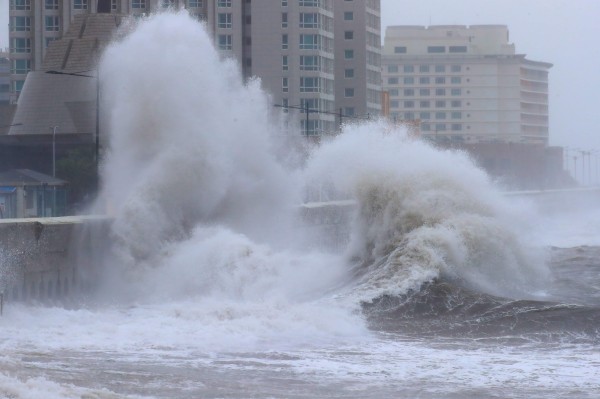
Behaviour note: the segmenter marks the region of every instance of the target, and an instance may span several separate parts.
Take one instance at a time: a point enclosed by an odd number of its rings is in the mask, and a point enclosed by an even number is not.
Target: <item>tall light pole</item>
[[[58,127],[59,126],[53,126],[49,128],[51,128],[53,133],[52,134],[52,176],[56,178],[56,131]]]
[[[53,133],[52,138],[52,174],[53,178],[56,178],[56,131],[58,127],[59,126],[55,126],[51,127]],[[52,216],[56,216],[56,182],[54,182],[53,185],[53,195],[52,212]]]
[[[74,76],[92,78],[96,78],[96,113],[95,136],[95,160],[97,172],[99,175],[99,153],[100,141],[99,137],[100,129],[100,95],[99,72],[99,67],[96,71],[96,76],[80,73],[76,73],[64,72],[53,70],[45,71],[49,74]]]

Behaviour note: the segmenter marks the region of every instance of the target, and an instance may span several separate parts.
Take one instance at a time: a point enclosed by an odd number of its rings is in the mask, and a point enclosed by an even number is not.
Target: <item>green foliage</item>
[[[56,169],[57,177],[70,182],[70,199],[72,204],[81,204],[87,202],[92,198],[96,191],[98,178],[97,174],[94,148],[81,148],[69,151],[66,156],[59,159],[56,163]]]

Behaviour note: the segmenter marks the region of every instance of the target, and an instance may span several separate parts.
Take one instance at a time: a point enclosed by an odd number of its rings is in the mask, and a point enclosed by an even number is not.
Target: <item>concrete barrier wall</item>
[[[0,220],[0,292],[4,292],[4,301],[62,301],[84,292],[88,288],[97,272],[95,268],[99,260],[100,247],[106,247],[110,223],[109,219],[94,217],[65,217],[63,218],[11,219]]]

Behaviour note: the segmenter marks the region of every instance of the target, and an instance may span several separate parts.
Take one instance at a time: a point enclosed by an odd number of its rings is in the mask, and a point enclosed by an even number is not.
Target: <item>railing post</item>
[[[3,314],[3,301],[4,293],[2,292],[0,292],[0,316],[4,315]]]

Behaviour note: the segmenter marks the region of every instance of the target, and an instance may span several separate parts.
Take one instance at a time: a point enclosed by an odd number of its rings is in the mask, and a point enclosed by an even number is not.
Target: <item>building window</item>
[[[300,102],[301,113],[306,113],[306,108],[310,112],[318,112],[319,110],[319,99],[315,98],[308,98],[306,99],[301,99]]]
[[[218,37],[218,44],[219,50],[232,50],[232,35],[223,34],[219,34]]]
[[[449,52],[452,53],[466,53],[467,51],[467,46],[450,46],[449,48]]]
[[[414,89],[404,89],[404,93],[403,91],[404,96],[414,96],[415,92],[414,93]]]
[[[300,6],[311,7],[320,7],[320,0],[299,0],[299,4]]]
[[[420,119],[424,119],[428,120],[431,119],[431,115],[430,112],[420,112]]]
[[[445,108],[446,106],[446,101],[441,100],[437,100],[436,102],[435,100],[435,107],[438,108]]]
[[[354,51],[349,49],[348,49],[344,51],[344,55],[345,59],[353,59],[354,57]]]
[[[344,39],[347,40],[352,40],[354,38],[353,35],[353,31],[345,31],[344,34]]]
[[[175,7],[176,5],[176,1],[174,0],[162,0],[162,7],[165,8]]]
[[[410,85],[414,84],[414,77],[404,77],[403,79],[403,83],[407,85],[409,85],[410,83]]]
[[[404,101],[403,106],[404,104],[404,108],[414,108],[415,104],[414,101],[410,100],[408,101]]]
[[[315,34],[300,34],[299,38],[300,40],[300,49],[318,49],[319,47],[319,35]]]
[[[461,65],[451,65],[451,72],[461,72]]]
[[[218,0],[217,5],[218,7],[223,8],[231,7],[232,5],[232,1],[230,0]]]
[[[344,72],[344,77],[347,78],[354,78],[354,69],[345,69]]]
[[[445,120],[446,118],[446,113],[444,112],[436,112],[435,115],[435,119],[441,120]]]
[[[146,7],[146,0],[132,0],[131,7],[134,9],[145,9]]]
[[[421,130],[424,131],[431,131],[431,125],[428,123],[424,123],[422,124],[421,125]]]
[[[445,53],[446,49],[445,50],[445,46],[428,46],[427,50],[429,54],[430,53]]]
[[[288,26],[288,14],[289,13],[285,12],[281,14],[282,20],[282,28],[287,28]]]
[[[10,51],[13,53],[30,53],[31,51],[31,39],[29,38],[12,38]]]
[[[13,82],[13,91],[17,93],[19,93],[21,92],[24,85],[25,80],[17,80]]]
[[[286,50],[287,48],[288,50],[288,36],[287,34],[283,34],[282,37],[282,49]]]
[[[300,28],[318,28],[319,26],[318,22],[319,20],[319,14],[317,13],[300,13],[299,16],[299,24]]]
[[[431,70],[430,69],[429,65],[420,65],[419,68],[419,72],[423,73],[427,73]]]
[[[461,119],[462,117],[462,113],[459,111],[455,111],[451,113],[451,118],[454,119]]]
[[[345,12],[344,13],[344,20],[349,21],[350,21],[354,20],[354,16],[353,12],[347,11]]]
[[[419,89],[419,95],[422,96],[430,96],[430,89]]]
[[[189,0],[188,6],[192,8],[199,8],[203,7],[203,3],[202,0]]]
[[[52,41],[54,41],[58,39],[56,38],[50,37],[46,37],[45,40],[45,48],[49,48],[48,47]]]
[[[445,77],[436,77],[435,79],[435,83],[438,84],[445,84],[445,81],[446,83]]]
[[[430,108],[430,101],[425,100],[421,100],[423,101],[420,101],[419,106],[420,104],[420,108]]]
[[[398,66],[396,65],[389,65],[388,68],[388,72],[391,73],[397,73],[398,71]]]
[[[455,76],[451,77],[451,83],[454,84],[460,84],[461,82],[461,77],[459,76]]]
[[[435,95],[438,96],[445,96],[446,94],[446,90],[443,88],[437,88],[435,91]]]
[[[404,73],[413,73],[414,71],[414,66],[412,65],[404,65],[403,69]]]
[[[404,113],[404,119],[410,121],[416,120],[415,119],[415,114],[412,112],[408,112]]]
[[[354,97],[354,88],[345,88],[344,92],[344,96],[347,97]]]
[[[86,0],[74,0],[73,3],[73,8],[76,9],[81,9],[81,10],[89,8],[88,7],[88,1]]]
[[[396,77],[392,77],[388,78],[388,84],[393,85],[399,84],[398,83],[398,78]]]
[[[444,73],[446,69],[445,66],[446,65],[435,65],[435,69],[434,67],[436,73]]]
[[[394,53],[399,54],[405,54],[407,51],[407,47],[403,46],[395,46],[394,49]]]
[[[31,21],[30,17],[18,16],[14,17],[11,17],[11,31],[30,31],[31,27]]]
[[[288,5],[288,0],[282,0],[282,5],[281,3],[282,7],[287,7]]]
[[[428,77],[420,77],[419,79],[419,83],[422,84],[429,84],[430,82],[430,78]]]
[[[309,56],[300,56],[300,70],[315,71],[319,70],[319,57],[315,55],[311,55]]]
[[[59,8],[58,0],[45,0],[45,9],[48,10],[58,10]]]
[[[10,3],[10,9],[19,11],[26,10],[31,10],[31,4],[30,0],[11,0]]]
[[[288,84],[288,79],[287,77],[283,77],[282,80],[282,91],[284,92],[288,92],[289,89]]]
[[[390,107],[393,108],[399,108],[399,101],[397,100],[393,100],[391,101],[390,102]]]
[[[451,126],[451,130],[454,131],[461,131],[462,129],[462,125],[460,124],[452,124]]]
[[[398,89],[390,89],[389,91],[389,95],[392,96],[398,96]]]
[[[344,115],[350,117],[354,116],[355,114],[355,108],[353,107],[345,107],[344,110]]]
[[[218,16],[218,28],[225,28],[229,29],[232,28],[232,14],[230,13],[219,13]]]
[[[288,71],[289,67],[288,61],[288,57],[289,56],[285,55],[283,56],[282,57],[282,70],[284,71]]]
[[[461,89],[459,88],[452,88],[451,91],[451,95],[454,96],[460,96],[461,94]]]
[[[451,101],[451,107],[456,108],[460,108],[462,105],[461,101],[459,100],[455,100]]]
[[[59,17],[57,16],[46,16],[45,19],[45,30],[48,31],[59,31]]]
[[[446,125],[444,124],[436,124],[435,127],[436,132],[441,131],[445,131],[446,129]]]
[[[17,60],[13,60],[13,69],[11,72],[14,74],[27,74],[31,69],[31,61],[27,59],[19,59]]]
[[[319,78],[315,77],[301,77],[300,80],[300,92],[318,92],[319,90]]]

